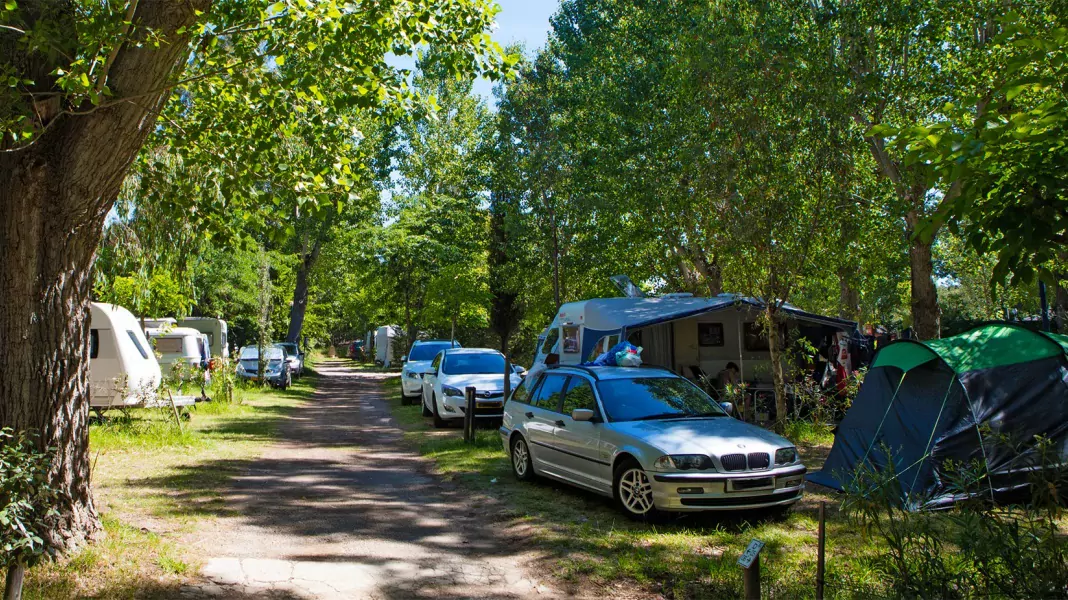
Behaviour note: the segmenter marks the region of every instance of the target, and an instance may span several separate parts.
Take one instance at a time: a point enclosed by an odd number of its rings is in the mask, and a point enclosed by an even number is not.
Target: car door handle
[[[554,424],[558,427],[564,427],[566,426],[564,421],[560,420],[556,420]]]
[[[530,419],[533,418],[534,418],[534,413],[529,411],[525,413],[526,418]]]

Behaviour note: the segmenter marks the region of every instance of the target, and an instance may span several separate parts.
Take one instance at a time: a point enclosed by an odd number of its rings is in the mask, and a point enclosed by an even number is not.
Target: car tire
[[[444,428],[448,426],[448,422],[441,418],[439,412],[437,405],[436,398],[432,396],[431,400],[432,404],[432,408],[433,426],[438,429]]]
[[[431,410],[427,405],[424,398],[421,395],[420,401],[422,412],[422,417],[432,417],[434,413]]]
[[[281,382],[280,389],[284,391],[290,387],[292,383],[292,377],[290,373],[287,373],[285,377]]]
[[[641,522],[654,522],[660,519],[662,515],[653,502],[651,479],[638,462],[632,459],[627,459],[620,462],[614,470],[613,487],[615,500],[624,514],[630,519]]]
[[[525,439],[522,435],[515,435],[511,442],[509,455],[511,460],[513,473],[516,479],[520,481],[530,481],[536,478],[533,466],[530,448]]]

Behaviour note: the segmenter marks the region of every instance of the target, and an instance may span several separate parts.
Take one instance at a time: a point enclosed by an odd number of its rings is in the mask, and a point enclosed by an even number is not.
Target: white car
[[[403,359],[404,363],[401,374],[401,405],[414,405],[422,394],[423,375],[431,370],[431,364],[434,358],[440,351],[450,348],[463,348],[458,342],[446,340],[416,340],[411,348],[408,356]]]
[[[433,418],[435,428],[445,427],[449,421],[463,420],[466,406],[465,387],[472,386],[476,388],[476,405],[475,418],[500,420],[503,416],[505,356],[497,350],[481,348],[467,349],[453,348],[440,351],[432,361],[430,371],[424,375],[422,389],[422,415]],[[513,390],[519,383],[521,378],[517,373],[510,381]]]

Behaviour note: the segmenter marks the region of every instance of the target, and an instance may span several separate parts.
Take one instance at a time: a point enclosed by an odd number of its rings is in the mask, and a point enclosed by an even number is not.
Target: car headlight
[[[463,397],[464,395],[463,391],[451,386],[446,385],[442,387],[443,392],[446,396]]]
[[[799,458],[796,448],[791,447],[787,448],[781,448],[775,451],[775,464],[790,464],[796,462]]]
[[[654,468],[661,470],[706,470],[714,466],[710,458],[705,455],[670,455],[661,457],[654,462]]]
[[[420,375],[414,372],[413,372],[407,371],[409,372],[405,372],[405,377],[412,379],[417,379],[421,376]]]

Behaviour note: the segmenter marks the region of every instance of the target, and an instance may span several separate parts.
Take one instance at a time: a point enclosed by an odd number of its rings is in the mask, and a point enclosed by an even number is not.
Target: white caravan
[[[158,362],[165,373],[170,374],[178,362],[185,363],[186,368],[205,368],[209,357],[206,336],[196,329],[185,327],[175,327],[167,329],[149,329],[148,334],[152,341],[155,351],[159,352],[161,356]]]
[[[623,339],[643,348],[641,355],[643,364],[662,367],[692,379],[714,378],[729,365],[737,367],[741,380],[757,387],[771,385],[771,364],[767,337],[759,323],[764,306],[759,300],[734,294],[724,294],[714,297],[694,297],[689,294],[671,294],[659,297],[621,298],[600,298],[563,304],[551,324],[539,338],[532,372],[546,365],[577,365],[593,360]],[[856,322],[806,312],[787,304],[780,309],[787,323],[783,328],[808,340],[816,347],[848,337],[857,327]]]
[[[188,317],[178,321],[177,326],[195,329],[207,335],[208,339],[210,356],[229,357],[228,327],[227,322],[221,319],[206,317]]]
[[[394,338],[399,335],[400,329],[398,326],[387,325],[378,328],[375,333],[374,340],[375,363],[388,368],[391,366],[394,357],[393,346]]]
[[[90,313],[90,406],[98,410],[145,405],[154,402],[161,379],[161,368],[136,318],[126,309],[115,305],[92,302]]]

